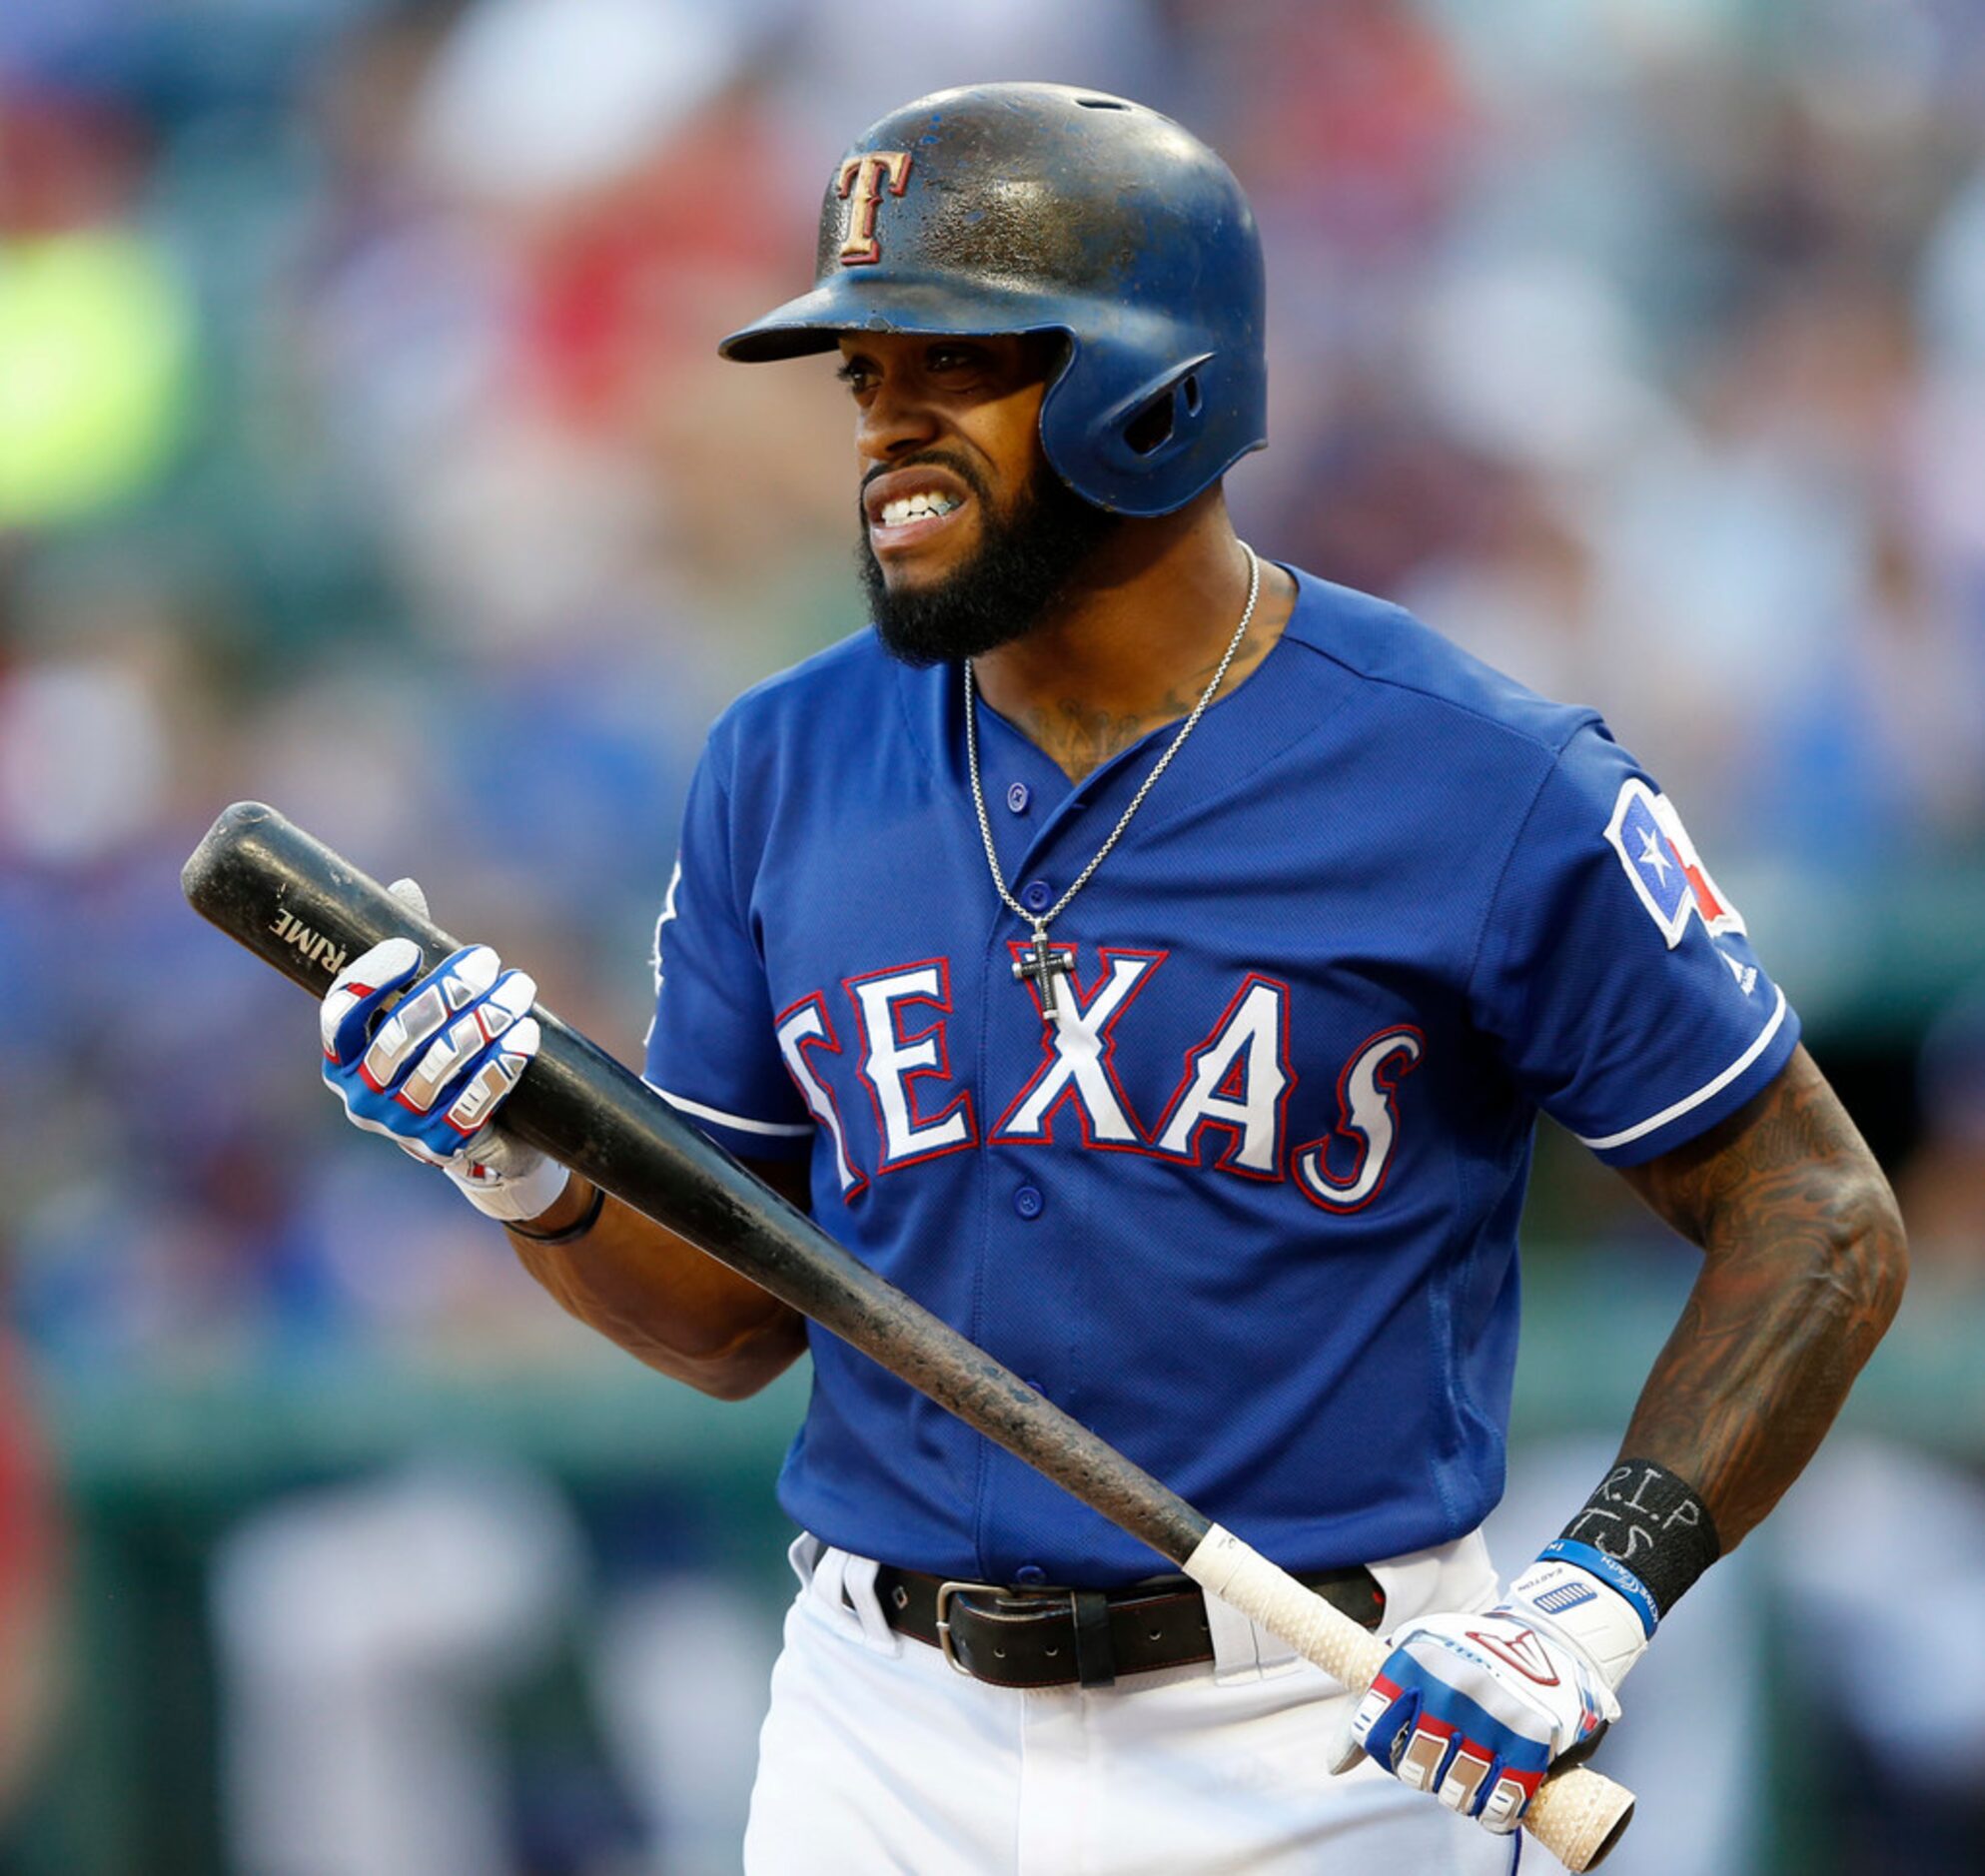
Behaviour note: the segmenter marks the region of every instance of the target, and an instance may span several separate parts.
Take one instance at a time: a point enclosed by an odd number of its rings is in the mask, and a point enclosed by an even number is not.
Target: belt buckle
[[[944,1660],[960,1675],[977,1680],[979,1676],[960,1658],[956,1650],[950,1618],[951,1601],[956,1595],[978,1593],[1005,1600],[1015,1600],[1013,1589],[1005,1585],[952,1579],[941,1582],[936,1593],[934,1622],[938,1644]],[[989,1611],[984,1618],[992,1621],[1026,1619],[1019,1611],[1008,1612]],[[1018,1599],[1026,1604],[1051,1602],[1052,1598],[1044,1595],[1037,1597],[1031,1593]],[[1067,1591],[1066,1595],[1072,1612],[1074,1591]]]
[[[935,1629],[942,1656],[955,1672],[968,1678],[976,1678],[956,1652],[949,1615],[951,1600],[956,1594],[978,1591],[997,1593],[998,1586],[974,1581],[945,1580],[938,1587],[935,1604]]]

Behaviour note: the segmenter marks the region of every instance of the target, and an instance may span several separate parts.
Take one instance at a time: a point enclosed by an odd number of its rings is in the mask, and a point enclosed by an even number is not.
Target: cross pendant
[[[1046,925],[1036,925],[1031,950],[1012,964],[1015,980],[1031,982],[1038,988],[1044,1024],[1052,1025],[1057,1021],[1058,1009],[1054,976],[1073,972],[1073,961],[1058,951],[1050,944]]]

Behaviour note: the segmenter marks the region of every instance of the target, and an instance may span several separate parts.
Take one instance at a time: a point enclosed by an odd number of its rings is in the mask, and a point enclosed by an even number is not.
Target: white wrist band
[[[525,1171],[512,1176],[477,1178],[466,1170],[459,1174],[451,1167],[451,1177],[480,1212],[502,1223],[525,1222],[546,1212],[565,1189],[570,1179],[569,1168],[545,1155]]]

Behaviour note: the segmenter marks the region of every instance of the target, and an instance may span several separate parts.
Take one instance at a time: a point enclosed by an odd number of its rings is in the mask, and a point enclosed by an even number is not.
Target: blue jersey
[[[853,1252],[1198,1506],[1288,1567],[1319,1569],[1433,1546],[1474,1528],[1499,1497],[1517,1323],[1516,1229],[1539,1108],[1616,1165],[1664,1153],[1731,1113],[1783,1068],[1798,1028],[1666,799],[1591,712],[1548,702],[1477,662],[1397,607],[1306,576],[1285,634],[1250,678],[1210,708],[1107,859],[1051,931],[1072,964],[1052,1027],[1013,967],[1030,931],[995,895],[969,790],[960,671],[902,667],[867,632],[748,692],[715,726],[687,804],[679,864],[660,923],[648,1080],[741,1157],[809,1156],[813,1216]],[[833,1545],[946,1576],[1109,1585],[1152,1573],[1152,1553],[833,1337],[814,1329],[812,1401],[780,1478],[787,1513]],[[1008,883],[1031,911],[1047,909],[1095,853],[1176,729],[1161,728],[1075,784],[1031,741],[982,704],[978,724],[992,833]]]

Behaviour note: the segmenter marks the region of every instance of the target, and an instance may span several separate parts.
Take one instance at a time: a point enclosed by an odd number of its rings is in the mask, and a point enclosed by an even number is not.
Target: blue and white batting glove
[[[1651,1596],[1617,1564],[1604,1577],[1572,1563],[1546,1556],[1514,1580],[1503,1604],[1477,1614],[1435,1614],[1406,1623],[1390,1637],[1394,1649],[1349,1722],[1330,1769],[1342,1773],[1368,1755],[1411,1787],[1433,1793],[1442,1804],[1499,1834],[1515,1830],[1546,1771],[1564,1752],[1591,1743],[1620,1712],[1614,1692],[1652,1633],[1656,1610]]]
[[[394,1139],[410,1156],[442,1168],[480,1211],[504,1222],[521,1222],[547,1211],[570,1177],[564,1166],[494,1131],[494,1118],[541,1045],[539,1025],[530,1014],[537,988],[529,974],[503,968],[489,946],[465,946],[424,977],[422,951],[411,939],[393,938],[371,948],[341,971],[327,991],[320,1014],[324,1078],[356,1126]],[[391,889],[425,914],[425,898],[413,881],[400,881]]]

